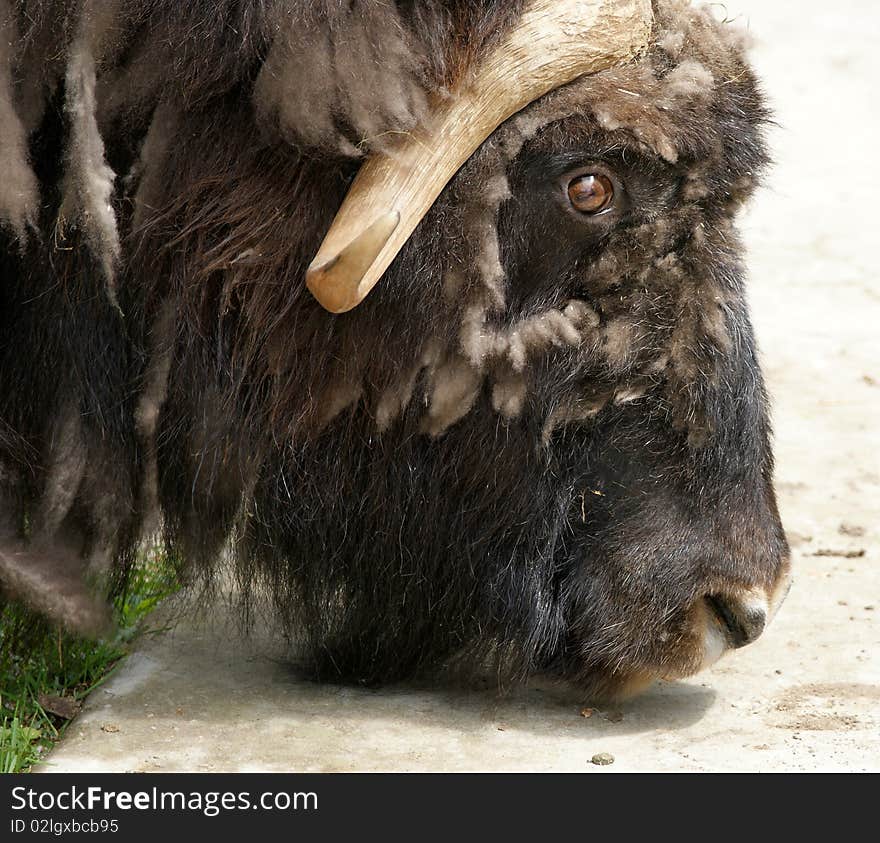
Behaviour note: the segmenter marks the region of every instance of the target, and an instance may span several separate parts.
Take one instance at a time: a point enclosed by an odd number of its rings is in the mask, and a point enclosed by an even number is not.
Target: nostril
[[[732,647],[738,648],[750,643],[760,636],[766,623],[766,610],[754,602],[745,602],[729,597],[718,595],[708,595],[705,601],[717,620],[724,628],[726,636]]]

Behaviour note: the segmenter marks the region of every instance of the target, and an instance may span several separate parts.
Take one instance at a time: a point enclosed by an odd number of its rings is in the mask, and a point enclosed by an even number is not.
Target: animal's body
[[[227,546],[246,600],[266,596],[322,675],[373,682],[494,660],[506,678],[548,673],[579,681],[595,692],[623,693],[659,676],[687,675],[758,634],[784,591],[789,555],[774,499],[767,403],[745,299],[742,250],[733,219],[767,162],[760,131],[768,116],[735,32],[703,11],[660,2],[651,47],[634,61],[573,82],[534,101],[492,133],[448,184],[365,302],[344,315],[328,314],[305,287],[304,276],[365,155],[394,152],[397,135],[411,131],[517,24],[523,4],[494,2],[170,2],[0,2],[0,24],[16,51],[0,57],[0,107],[16,119],[0,131],[0,554],[6,587],[56,615],[90,623],[75,594],[81,576],[123,573],[157,513],[174,558],[211,580]]]

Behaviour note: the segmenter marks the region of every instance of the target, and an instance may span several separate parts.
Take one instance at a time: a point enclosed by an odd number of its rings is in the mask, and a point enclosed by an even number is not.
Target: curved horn
[[[375,153],[363,164],[305,276],[308,288],[326,309],[337,314],[354,308],[370,292],[453,175],[499,125],[535,99],[580,76],[629,60],[648,43],[652,22],[651,0],[532,0],[515,29],[486,58],[468,83],[436,107],[428,124],[401,138],[390,153]]]

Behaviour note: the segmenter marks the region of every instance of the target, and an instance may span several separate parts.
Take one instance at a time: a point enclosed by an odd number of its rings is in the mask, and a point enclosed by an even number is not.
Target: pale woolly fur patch
[[[33,518],[34,533],[50,539],[55,536],[78,493],[86,467],[87,456],[80,415],[71,401],[58,416],[51,434],[49,452],[44,458],[46,463],[45,484],[38,511]]]
[[[707,100],[711,97],[714,81],[712,74],[704,65],[689,58],[673,69],[664,79],[663,97],[658,103],[661,108],[670,107],[679,99]]]
[[[333,419],[345,410],[358,402],[363,394],[363,385],[356,379],[342,380],[331,385],[320,397],[318,404],[319,409],[316,424],[317,429],[320,430],[327,426]]]
[[[17,40],[16,24],[8,0],[0,0],[0,161],[2,165],[2,176],[0,180],[0,224],[5,223],[11,226],[20,241],[24,239],[28,227],[34,225],[38,202],[38,188],[35,176],[28,162],[26,131],[16,108],[13,80],[13,46]]]
[[[175,105],[167,102],[158,106],[140,148],[139,155],[126,179],[137,186],[134,195],[134,209],[131,227],[137,229],[154,209],[162,186],[162,176],[163,166],[178,127],[180,115]]]
[[[97,124],[95,91],[96,81],[95,58],[93,52],[92,34],[85,27],[72,50],[66,76],[66,109],[70,117],[71,129],[63,201],[59,214],[58,226],[60,237],[64,239],[66,224],[72,221],[82,228],[103,270],[111,297],[115,302],[115,270],[121,252],[115,212],[112,203],[115,174],[106,162],[104,144]]]
[[[160,314],[153,324],[147,339],[149,363],[144,376],[143,387],[134,412],[134,419],[143,454],[143,476],[139,493],[139,509],[144,513],[145,533],[150,534],[159,528],[158,474],[156,432],[160,413],[167,397],[169,375],[172,367],[177,303],[173,297],[165,303]]]
[[[418,366],[412,370],[393,387],[384,391],[380,397],[376,407],[375,415],[376,427],[380,433],[387,431],[393,423],[407,407],[411,400],[417,379],[422,367]]]
[[[470,361],[459,355],[454,355],[447,359],[430,374],[430,401],[427,417],[423,423],[423,430],[433,436],[438,436],[469,412],[478,397],[481,388],[483,375]]]
[[[393,4],[370,1],[358,4],[340,4],[337,8],[296,9],[278,17],[278,31],[255,84],[254,101],[259,115],[294,143],[326,148],[348,157],[360,157],[370,150],[383,149],[397,134],[408,131],[427,115],[427,103],[424,90],[424,71],[416,58],[420,52],[412,42],[414,37],[403,25]],[[340,130],[340,121],[349,131]]]

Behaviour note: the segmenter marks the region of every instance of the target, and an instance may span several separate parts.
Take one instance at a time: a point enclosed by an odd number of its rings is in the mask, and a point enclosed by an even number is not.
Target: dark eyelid
[[[559,173],[558,179],[571,181],[581,175],[594,174],[598,174],[606,176],[615,184],[619,182],[619,178],[616,169],[612,167],[606,162],[600,159],[587,159],[581,158],[573,162]]]

